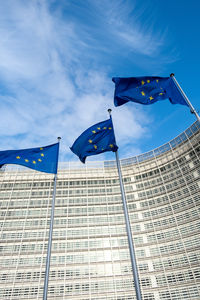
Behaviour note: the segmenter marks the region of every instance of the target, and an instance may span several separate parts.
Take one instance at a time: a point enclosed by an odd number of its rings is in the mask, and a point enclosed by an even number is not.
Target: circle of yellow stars
[[[32,160],[32,161],[26,158],[23,160],[27,163],[29,163],[29,162],[33,164],[37,164],[35,163],[40,162],[38,163],[42,162],[42,159],[40,159],[44,157],[44,153],[40,153],[41,158],[38,158],[36,162],[36,160]],[[17,158],[16,159],[20,160],[21,159],[23,158],[19,156],[19,155],[15,157]],[[43,149],[41,146],[40,150],[42,151]]]
[[[98,132],[100,130],[101,130],[101,127],[97,127],[97,130],[92,130],[93,135],[94,134]],[[112,130],[112,127],[103,127],[102,129],[104,130],[109,129],[107,130]],[[98,148],[97,145],[93,145],[94,149],[96,150]],[[114,148],[114,145],[112,144],[109,145],[110,148]],[[88,141],[91,145],[93,141],[90,139]],[[102,151],[105,149],[101,149]]]
[[[161,88],[161,92],[159,93],[159,97],[160,96],[164,95],[163,88]],[[143,91],[141,91],[141,95],[144,96],[146,96],[146,93]],[[154,97],[150,95],[149,97],[150,101],[154,99]],[[144,85],[145,83],[145,82],[143,79],[141,82],[142,87]],[[150,79],[147,79],[146,83],[150,83],[151,82]],[[157,84],[159,81],[159,79],[156,79]]]

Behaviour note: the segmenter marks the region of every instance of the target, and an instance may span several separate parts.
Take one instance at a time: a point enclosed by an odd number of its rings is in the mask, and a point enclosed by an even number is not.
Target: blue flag
[[[116,144],[114,132],[113,127],[112,120],[111,118],[107,120],[96,124],[92,126],[83,132],[76,140],[70,149],[78,156],[81,161],[81,162],[85,163],[86,157],[89,156],[99,154],[107,151],[111,151],[116,152],[118,148]]]
[[[171,77],[150,77],[137,77],[123,78],[115,77],[111,79],[115,84],[114,102],[115,106],[119,106],[124,104],[129,101],[140,103],[146,105],[152,104],[158,101],[168,99],[173,104],[180,104],[188,106],[187,102],[181,93],[178,89]]]
[[[34,148],[17,150],[12,150],[0,151],[0,167],[5,164],[15,164],[22,165],[35,170],[48,173],[52,173],[56,174],[57,172],[58,159],[59,143],[58,143],[47,146],[38,148]]]

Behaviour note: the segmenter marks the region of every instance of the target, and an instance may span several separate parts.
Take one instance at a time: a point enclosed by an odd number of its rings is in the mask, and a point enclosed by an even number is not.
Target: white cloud
[[[108,118],[107,109],[113,107],[113,94],[114,86],[109,75],[111,66],[104,65],[101,60],[107,51],[115,51],[115,46],[124,41],[128,48],[141,54],[150,55],[160,47],[160,43],[156,40],[149,45],[152,36],[150,32],[144,34],[138,27],[129,27],[124,20],[127,15],[126,4],[122,12],[122,1],[111,2],[119,5],[111,10],[111,6],[107,5],[103,13],[100,6],[87,2],[96,13],[101,10],[98,28],[96,30],[83,19],[74,16],[69,19],[63,16],[64,7],[58,6],[56,11],[50,10],[49,1],[14,1],[8,0],[1,3],[0,13],[2,17],[0,21],[0,68],[1,100],[0,104],[1,114],[0,128],[3,138],[0,149],[25,148],[54,143],[57,136],[62,136],[62,157],[67,160],[70,156],[68,148],[81,132],[93,124]],[[118,143],[125,148],[132,143],[132,149],[139,152],[139,148],[134,145],[136,140],[147,133],[148,117],[144,115],[140,108],[130,108],[126,106],[112,111]],[[108,39],[113,39],[115,43],[112,50],[106,48]],[[105,35],[105,45],[102,39],[96,40],[100,33]],[[113,24],[116,19],[119,21],[113,30]],[[103,32],[106,20],[107,32]],[[146,118],[146,123],[140,121]],[[111,17],[108,23],[109,13]]]
[[[113,38],[117,41],[119,49],[125,49],[129,52],[147,55],[148,56],[154,56],[159,53],[164,42],[165,33],[153,30],[152,19],[151,22],[141,22],[140,17],[141,19],[144,9],[145,11],[144,7],[138,10],[136,6],[136,1],[122,0],[111,0],[109,1],[103,0],[101,1],[96,1],[95,3],[98,10],[100,10],[104,18],[104,21],[106,25],[106,31],[110,33],[110,38]],[[145,5],[142,2],[141,5]]]

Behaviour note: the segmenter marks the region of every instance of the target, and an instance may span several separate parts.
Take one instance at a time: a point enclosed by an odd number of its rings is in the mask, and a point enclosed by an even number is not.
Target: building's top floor
[[[139,165],[148,164],[151,169],[150,161],[154,158],[161,159],[170,155],[171,150],[179,149],[190,140],[196,137],[196,135],[200,134],[200,123],[197,121],[188,128],[186,130],[170,141],[159,147],[145,153],[132,157],[120,160],[122,168],[127,166],[134,165]],[[83,172],[84,174],[87,170],[91,172],[93,170],[95,173],[102,172],[102,170],[107,170],[107,171],[111,170],[116,169],[116,160],[110,161],[88,161],[85,165],[78,161],[76,162],[60,162],[58,167],[59,173],[65,172],[81,174]],[[30,173],[36,172],[32,170],[19,165],[9,165],[0,169],[0,172],[6,170],[7,172],[12,171],[16,171],[26,173]],[[44,174],[47,178],[48,174]],[[49,174],[50,178],[53,174]]]

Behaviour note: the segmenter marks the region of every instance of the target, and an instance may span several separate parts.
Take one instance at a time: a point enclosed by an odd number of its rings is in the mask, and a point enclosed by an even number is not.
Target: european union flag
[[[123,78],[115,77],[111,79],[115,84],[114,102],[115,106],[119,106],[124,104],[129,101],[131,101],[147,105],[155,103],[155,102],[167,99],[173,104],[180,104],[188,106],[187,102],[181,93],[178,89],[171,77],[137,77]]]
[[[118,148],[116,144],[114,132],[113,127],[112,120],[111,118],[109,119],[104,121],[96,124],[92,126],[83,132],[76,140],[70,149],[78,156],[81,161],[81,162],[85,163],[86,157],[89,156],[99,154],[107,151],[111,151],[116,152]]]
[[[0,151],[0,167],[1,167],[5,164],[17,164],[22,165],[35,170],[48,173],[52,173],[56,174],[57,172],[58,159],[59,143],[58,143],[43,147],[26,149],[16,150],[12,150]]]

